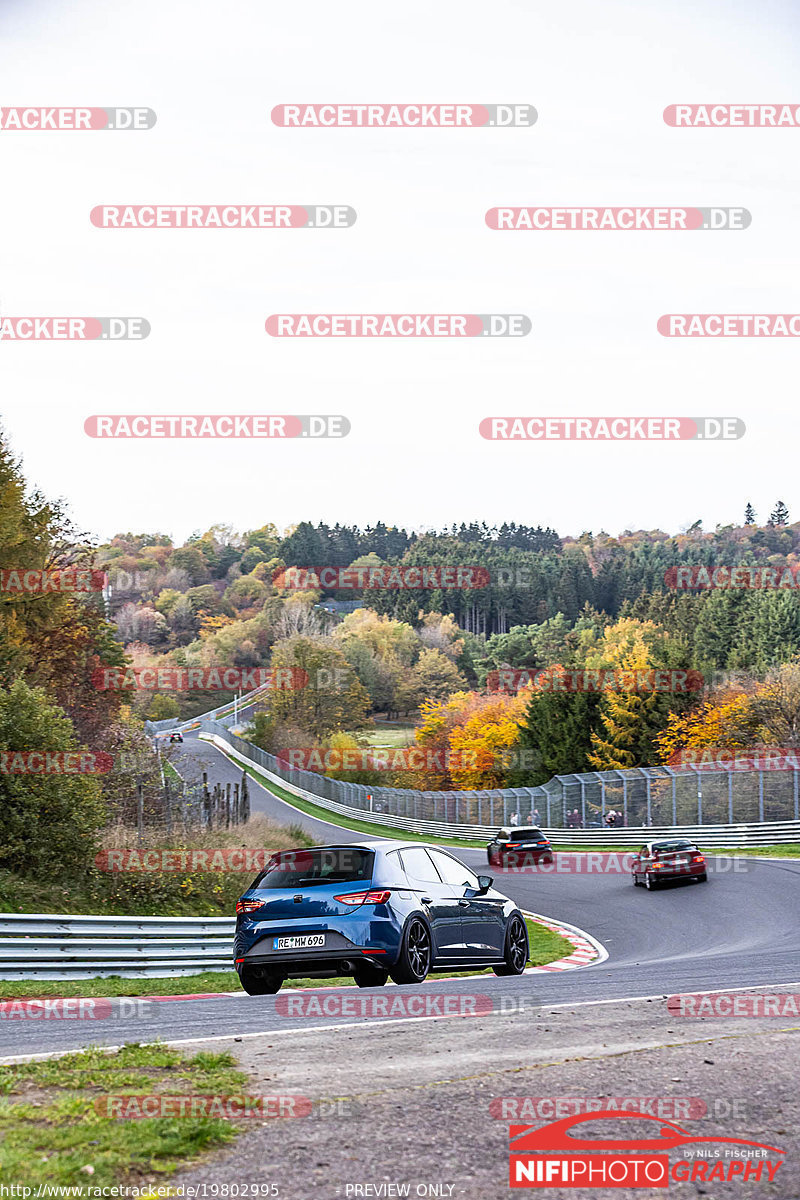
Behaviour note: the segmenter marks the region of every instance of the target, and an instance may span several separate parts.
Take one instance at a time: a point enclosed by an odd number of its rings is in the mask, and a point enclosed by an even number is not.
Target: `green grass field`
[[[354,736],[374,747],[406,747],[414,744],[415,738],[415,726],[411,723],[378,724],[372,728],[356,732]]]
[[[0,1067],[0,1179],[3,1184],[71,1186],[95,1189],[123,1184],[146,1189],[159,1186],[170,1173],[201,1158],[208,1151],[231,1141],[244,1124],[217,1117],[169,1117],[123,1120],[104,1116],[96,1102],[115,1095],[184,1094],[234,1096],[246,1092],[247,1078],[230,1055],[203,1053],[190,1057],[163,1046],[141,1046],[132,1044],[110,1054],[94,1048],[47,1061]]]

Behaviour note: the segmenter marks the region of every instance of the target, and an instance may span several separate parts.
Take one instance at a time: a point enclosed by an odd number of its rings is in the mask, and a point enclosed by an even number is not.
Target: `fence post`
[[[581,818],[582,828],[585,828],[586,820],[586,806],[585,783],[584,777],[580,776],[581,798]],[[626,817],[627,815],[627,804],[626,806]]]
[[[698,825],[702,825],[703,821],[702,798],[702,778],[698,769],[697,776],[697,821]]]
[[[759,821],[764,822],[764,802],[763,779],[763,771],[759,769]]]
[[[793,782],[794,804],[794,819],[796,820],[800,819],[800,815],[798,809],[798,769],[793,769]]]
[[[733,816],[733,774],[730,768],[727,773],[728,779],[728,809],[729,823],[732,824],[734,819]],[[795,777],[795,802],[797,797],[796,786],[796,774]],[[795,806],[795,813],[796,811],[796,804]]]
[[[551,827],[551,814],[550,793],[546,792],[546,797],[547,823],[548,827]]]
[[[646,778],[647,813],[648,826],[652,825],[651,789],[651,780],[649,774]]]
[[[677,825],[677,810],[676,787],[677,779],[673,774],[672,783],[672,801],[673,825]]]
[[[166,828],[169,836],[172,832],[172,813],[171,790],[169,779],[165,776],[164,783],[165,809],[166,821]]]
[[[141,848],[143,844],[143,825],[144,799],[143,784],[140,778],[137,782],[137,839],[138,847]]]
[[[208,776],[206,771],[202,772],[202,794],[203,812],[206,825],[210,827],[212,819],[211,806],[211,797],[208,786]]]
[[[241,791],[242,809],[242,822],[249,822],[250,814],[250,809],[249,786],[248,777],[246,772],[243,768],[242,775]]]

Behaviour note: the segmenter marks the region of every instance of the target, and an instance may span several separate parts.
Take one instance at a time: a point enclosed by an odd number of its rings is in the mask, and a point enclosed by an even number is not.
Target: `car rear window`
[[[334,847],[330,848],[287,851],[274,855],[252,886],[261,890],[316,886],[328,883],[357,882],[369,882],[372,878],[375,851],[354,847]]]
[[[511,829],[508,840],[514,841],[533,840],[544,840],[544,836],[541,830],[537,828],[522,828],[520,829]]]
[[[658,855],[667,854],[684,851],[693,851],[697,849],[696,845],[684,840],[665,843],[660,843],[653,846],[654,853]]]

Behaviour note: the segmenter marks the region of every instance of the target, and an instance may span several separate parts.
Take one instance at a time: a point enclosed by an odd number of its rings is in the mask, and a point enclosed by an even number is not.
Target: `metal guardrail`
[[[702,825],[629,826],[585,829],[541,826],[552,840],[559,844],[586,844],[634,846],[661,836],[679,835],[696,838],[706,847],[744,848],[769,845],[779,842],[800,843],[800,821],[787,822]],[[249,762],[258,773],[287,791],[323,809],[351,819],[362,820],[401,833],[405,831],[460,840],[490,840],[503,822],[493,825],[453,823],[419,820],[391,813],[364,810],[335,801],[295,784],[289,779],[270,770],[241,748],[258,750],[225,730],[205,736],[220,749],[241,763]]]
[[[0,980],[69,980],[119,976],[127,978],[168,977],[232,969],[234,920],[230,918],[109,917],[60,914],[18,914],[0,913]]]

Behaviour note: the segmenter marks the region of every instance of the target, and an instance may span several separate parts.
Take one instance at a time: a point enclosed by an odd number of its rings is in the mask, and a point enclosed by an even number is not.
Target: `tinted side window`
[[[430,854],[445,882],[449,885],[459,888],[466,886],[478,890],[479,884],[477,878],[468,868],[449,856],[436,850],[431,850]]]
[[[405,886],[406,882],[399,851],[392,851],[384,856],[380,865],[373,874],[373,879],[381,883],[389,885]]]
[[[427,853],[422,847],[406,848],[399,854],[407,875],[411,881],[427,883],[434,883],[441,884],[441,880],[434,867],[432,862]]]

